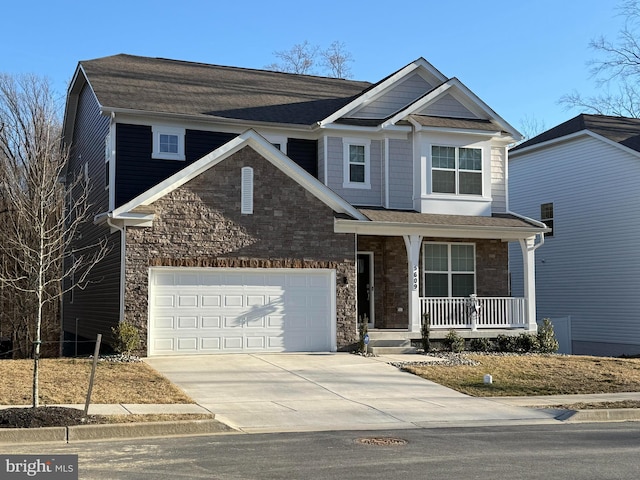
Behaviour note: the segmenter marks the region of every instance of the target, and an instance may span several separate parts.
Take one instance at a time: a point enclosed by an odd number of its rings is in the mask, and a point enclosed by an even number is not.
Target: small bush
[[[422,347],[425,353],[427,353],[431,350],[430,337],[430,318],[428,312],[423,315],[421,330],[421,337]]]
[[[141,341],[139,330],[136,326],[128,322],[122,322],[116,327],[112,327],[112,332],[115,338],[115,341],[113,347],[116,352],[131,356],[132,352],[140,347]]]
[[[487,352],[491,350],[492,346],[491,341],[487,338],[474,338],[470,340],[469,347],[470,351],[481,352]]]
[[[443,343],[448,350],[455,353],[459,353],[463,351],[465,347],[465,342],[464,338],[459,335],[455,330],[450,330],[446,337],[444,338]]]
[[[360,321],[359,326],[359,330],[358,353],[366,353],[367,346],[364,341],[366,336],[368,332],[368,318],[365,314],[364,318],[359,318]]]
[[[538,337],[533,334],[523,332],[519,336],[515,338],[515,344],[517,352],[523,352],[525,353],[537,351],[539,350],[539,344]]]
[[[517,338],[515,337],[501,334],[496,337],[496,347],[499,352],[511,353],[516,352],[518,348],[517,343]]]
[[[537,337],[539,344],[539,351],[542,353],[554,353],[558,351],[559,345],[554,333],[553,326],[549,318],[545,318],[542,325],[538,329]]]

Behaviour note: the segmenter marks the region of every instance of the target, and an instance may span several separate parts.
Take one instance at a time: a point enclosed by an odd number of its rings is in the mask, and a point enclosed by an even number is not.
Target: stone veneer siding
[[[408,328],[408,269],[406,248],[402,237],[386,237],[358,236],[358,251],[374,251],[374,328],[404,329]],[[476,287],[478,296],[491,297],[509,297],[508,243],[499,240],[457,239],[435,238],[424,237],[423,242],[440,242],[453,243],[457,242],[474,243],[476,247]],[[420,259],[422,271],[422,253]],[[398,312],[398,308],[402,308],[403,312]],[[419,281],[423,281],[422,274]]]
[[[125,299],[125,319],[140,327],[143,338],[147,338],[148,285],[149,267],[156,266],[248,268],[327,268],[336,270],[336,283],[337,345],[339,350],[350,349],[357,342],[356,307],[355,239],[353,234],[334,234],[334,211],[249,147],[241,150],[150,205],[156,215],[152,227],[127,228]],[[254,214],[246,215],[240,214],[241,182],[241,169],[246,166],[254,168]]]

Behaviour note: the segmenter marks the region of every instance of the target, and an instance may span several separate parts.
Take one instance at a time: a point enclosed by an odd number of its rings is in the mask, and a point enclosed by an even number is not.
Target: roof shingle
[[[113,56],[80,62],[101,105],[107,108],[201,116],[214,116],[238,120],[311,125],[325,118],[355,98],[372,84],[367,82],[222,66],[121,54]]]

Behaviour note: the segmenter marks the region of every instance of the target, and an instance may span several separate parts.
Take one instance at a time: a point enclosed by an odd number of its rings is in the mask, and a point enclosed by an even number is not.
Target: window
[[[253,214],[253,169],[250,167],[243,167],[241,171],[241,214]]]
[[[423,268],[424,274],[423,289],[425,297],[465,297],[475,293],[475,245],[459,243],[424,243],[423,248]]]
[[[468,195],[482,195],[482,150],[478,148],[471,148],[436,146],[432,146],[431,158],[432,176],[432,192],[437,193]]]
[[[370,140],[344,139],[344,182],[343,187],[348,188],[370,188]]]
[[[153,138],[153,158],[159,159],[180,160],[185,160],[184,145],[185,129],[181,128],[157,126],[152,126]]]
[[[113,153],[111,137],[111,134],[108,134],[105,139],[105,189],[109,188],[110,180],[110,164],[112,157]]]
[[[540,217],[542,222],[546,224],[546,226],[552,230],[544,235],[547,237],[553,237],[554,219],[553,203],[546,203],[542,204],[540,209],[541,211]]]

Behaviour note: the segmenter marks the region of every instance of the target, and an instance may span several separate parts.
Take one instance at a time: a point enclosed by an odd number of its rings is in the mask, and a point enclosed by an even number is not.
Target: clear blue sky
[[[602,34],[614,40],[622,24],[616,10],[617,0],[496,0],[489,2],[474,0],[405,0],[401,1],[353,0],[306,2],[299,0],[246,0],[242,1],[196,0],[112,0],[105,2],[61,0],[21,0],[3,4],[0,55],[0,73],[33,73],[48,77],[58,92],[64,93],[78,61],[122,53],[254,68],[261,68],[276,60],[273,51],[286,49],[305,40],[325,47],[335,40],[344,42],[356,61],[352,66],[353,79],[375,82],[421,56],[449,77],[457,77],[500,115],[518,129],[525,117],[533,117],[549,128],[576,115],[580,111],[566,111],[557,103],[559,98],[575,89],[588,96],[596,90],[585,63],[596,54],[587,47],[591,39]]]

